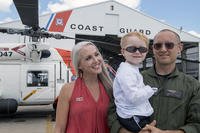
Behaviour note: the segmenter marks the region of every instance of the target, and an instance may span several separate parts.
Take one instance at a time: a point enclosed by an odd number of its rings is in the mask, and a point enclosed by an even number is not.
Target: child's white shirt
[[[130,118],[134,116],[134,115],[145,116],[149,116],[153,113],[153,109],[149,101],[149,98],[154,94],[155,90],[149,86],[148,85],[144,85],[143,81],[143,77],[139,71],[139,67],[134,65],[132,65],[127,62],[122,62],[119,67],[117,71],[113,86],[113,93],[114,95],[117,113],[120,117],[125,118]]]

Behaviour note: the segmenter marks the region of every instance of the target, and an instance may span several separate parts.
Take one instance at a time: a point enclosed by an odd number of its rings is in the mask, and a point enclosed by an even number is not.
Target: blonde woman
[[[57,110],[56,115],[56,120],[55,133],[109,133],[109,130],[107,122],[107,113],[110,100],[109,95],[112,94],[112,81],[109,76],[103,60],[102,56],[96,46],[91,42],[87,42],[83,41],[85,42],[81,42],[74,46],[71,56],[73,64],[77,73],[78,78],[74,81],[70,83],[64,85],[61,90],[59,97]]]

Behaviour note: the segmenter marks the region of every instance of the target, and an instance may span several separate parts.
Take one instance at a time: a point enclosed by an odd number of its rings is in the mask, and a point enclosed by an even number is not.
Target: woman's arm
[[[69,103],[72,93],[74,85],[74,83],[68,83],[70,84],[65,84],[62,88],[60,92],[58,100],[58,104],[56,112],[56,118],[55,133],[64,133],[66,132],[66,128],[68,116],[69,108]]]

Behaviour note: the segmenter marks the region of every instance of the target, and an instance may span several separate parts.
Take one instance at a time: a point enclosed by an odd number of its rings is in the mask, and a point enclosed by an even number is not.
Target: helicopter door
[[[8,98],[12,98],[18,100],[20,96],[20,83],[19,85],[20,79],[20,72],[21,66],[16,64],[0,64],[0,99],[2,98],[6,99]]]
[[[41,65],[23,66],[26,67],[22,70],[26,70],[23,73],[24,77],[23,75],[24,80],[23,81],[25,86],[22,91],[22,101],[25,102],[29,103],[29,102],[34,104],[40,102],[40,104],[45,104],[52,103],[53,99],[54,101],[55,86],[55,82],[54,84],[55,79],[55,75],[54,77],[55,71],[55,67],[52,63],[51,65]]]

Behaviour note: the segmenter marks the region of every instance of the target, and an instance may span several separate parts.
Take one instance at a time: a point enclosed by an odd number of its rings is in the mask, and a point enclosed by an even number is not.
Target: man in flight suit
[[[153,45],[153,52],[155,60],[154,66],[147,70],[143,72],[144,83],[159,89],[150,99],[151,104],[154,109],[154,113],[151,117],[152,123],[144,127],[139,133],[200,133],[200,85],[199,81],[190,76],[180,72],[176,66],[176,59],[179,54],[181,54],[182,48],[183,47],[180,38],[178,34],[168,29],[164,29],[157,33],[154,38]],[[110,107],[108,119],[110,128],[112,133],[132,133],[127,130],[121,126],[116,118],[116,112],[114,102],[112,102]]]

